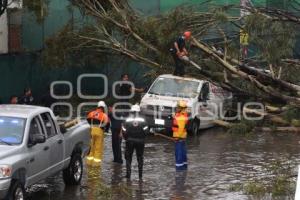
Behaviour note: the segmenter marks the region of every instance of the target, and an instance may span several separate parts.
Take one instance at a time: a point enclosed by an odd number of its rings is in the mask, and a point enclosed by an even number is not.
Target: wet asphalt
[[[248,196],[240,192],[233,192],[229,190],[230,186],[237,183],[244,183],[259,177],[268,176],[265,168],[267,165],[277,160],[285,162],[291,162],[296,168],[300,161],[300,135],[288,133],[281,134],[267,133],[256,133],[250,136],[238,136],[225,133],[223,129],[215,128],[203,131],[200,135],[194,136],[190,136],[187,141],[188,157],[188,170],[184,172],[176,172],[174,161],[174,143],[159,137],[150,136],[147,138],[145,151],[144,174],[143,181],[139,181],[138,176],[136,158],[134,154],[133,163],[132,178],[129,182],[125,177],[125,164],[121,165],[112,162],[113,158],[111,147],[111,138],[108,134],[105,139],[105,146],[104,159],[101,166],[94,168],[85,166],[83,179],[80,186],[70,187],[65,187],[60,174],[49,178],[42,183],[35,185],[28,189],[28,200],[56,200],[60,199],[67,200],[129,199],[167,199],[184,200],[201,199],[205,200],[224,199],[232,200],[261,199],[256,197]],[[279,199],[294,199],[291,197],[282,197]],[[263,199],[273,199],[267,196]]]

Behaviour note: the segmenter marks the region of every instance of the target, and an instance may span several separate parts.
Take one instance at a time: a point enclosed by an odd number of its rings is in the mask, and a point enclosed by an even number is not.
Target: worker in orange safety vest
[[[89,123],[91,126],[91,137],[90,152],[88,156],[87,157],[87,164],[96,166],[100,165],[101,162],[103,157],[104,141],[104,132],[109,123],[109,119],[106,113],[105,112],[106,105],[104,101],[100,101],[99,100],[97,109],[93,111],[88,114],[87,119]]]
[[[187,159],[186,142],[185,142],[187,135],[188,115],[187,110],[186,112],[187,106],[187,102],[183,100],[179,100],[177,104],[177,111],[173,119],[173,124],[172,129],[173,133],[173,137],[175,141],[175,152],[176,170],[186,170],[187,168]]]

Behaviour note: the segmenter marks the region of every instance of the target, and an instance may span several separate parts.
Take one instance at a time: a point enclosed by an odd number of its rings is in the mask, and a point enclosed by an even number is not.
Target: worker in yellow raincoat
[[[87,157],[87,164],[96,166],[100,165],[101,162],[103,157],[104,141],[104,132],[109,122],[109,118],[105,112],[106,105],[104,101],[100,101],[99,100],[97,109],[93,111],[88,114],[87,119],[89,123],[91,126],[91,143],[90,145],[91,147],[89,155]]]

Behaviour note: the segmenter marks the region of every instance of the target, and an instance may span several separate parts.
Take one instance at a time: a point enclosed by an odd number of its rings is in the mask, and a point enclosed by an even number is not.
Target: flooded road
[[[132,180],[128,182],[125,178],[125,164],[121,165],[112,163],[111,139],[108,135],[105,140],[106,145],[104,159],[101,169],[97,168],[85,170],[83,180],[81,186],[75,187],[65,187],[60,176],[50,178],[44,183],[32,187],[29,191],[29,200],[50,200],[54,199],[73,200],[88,200],[107,199],[109,195],[103,188],[103,184],[107,184],[113,194],[113,199],[172,199],[181,200],[202,199],[206,200],[215,199],[228,199],[232,200],[255,199],[240,192],[230,192],[229,187],[233,184],[249,181],[256,177],[262,177],[266,175],[265,167],[269,164],[276,160],[289,160],[299,164],[300,162],[300,135],[290,133],[282,134],[263,134],[259,133],[249,136],[240,136],[227,134],[221,129],[214,128],[209,130],[203,131],[201,135],[189,137],[187,143],[189,167],[187,172],[175,172],[173,143],[161,138],[152,136],[147,139],[145,151],[144,178],[142,182],[138,181],[137,163],[134,155],[133,161]],[[279,198],[282,199],[293,199],[293,197]]]

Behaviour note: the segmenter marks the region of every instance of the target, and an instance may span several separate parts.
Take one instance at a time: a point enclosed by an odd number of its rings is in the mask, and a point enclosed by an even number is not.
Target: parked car
[[[171,132],[172,123],[172,119],[175,112],[178,100],[185,100],[188,106],[187,110],[189,114],[190,123],[188,129],[189,133],[197,134],[200,129],[208,128],[214,126],[213,120],[217,119],[221,116],[225,115],[232,103],[232,93],[226,91],[210,82],[193,78],[180,77],[167,74],[158,77],[153,83],[148,91],[143,97],[140,104],[142,112],[145,116],[150,126],[153,129],[159,130],[164,129]]]
[[[68,185],[76,185],[80,184],[82,178],[83,166],[82,158],[87,155],[89,148],[90,137],[89,126],[86,122],[79,122],[72,127],[61,130],[52,111],[48,108],[35,106],[15,105],[0,105],[0,199],[17,200],[21,200],[25,198],[25,189],[30,186],[41,181],[48,177],[57,173],[63,170],[63,176],[64,182]]]

